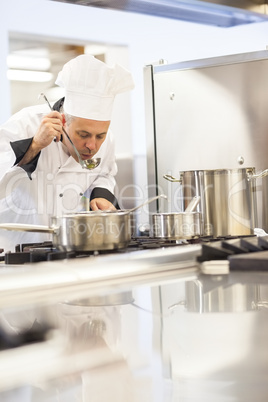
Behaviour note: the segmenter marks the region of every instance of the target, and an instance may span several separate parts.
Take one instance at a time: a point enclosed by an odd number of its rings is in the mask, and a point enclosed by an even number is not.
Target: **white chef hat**
[[[131,73],[121,66],[117,64],[113,66],[109,66],[91,55],[83,54],[67,62],[59,73],[55,83],[65,89],[65,93],[64,110],[69,114],[78,117],[95,120],[106,121],[111,120],[113,105],[116,94],[130,90],[134,88],[134,83]]]

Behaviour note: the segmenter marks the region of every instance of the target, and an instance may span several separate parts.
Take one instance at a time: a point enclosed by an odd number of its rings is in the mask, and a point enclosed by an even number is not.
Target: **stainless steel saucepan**
[[[190,239],[198,237],[202,234],[201,213],[194,211],[200,201],[200,196],[194,196],[188,206],[184,212],[166,213],[161,213],[153,214],[152,218],[153,222],[152,229],[153,237],[161,239],[172,240]]]
[[[150,199],[138,206],[128,210],[106,211],[87,211],[78,213],[68,214],[58,217],[51,217],[50,226],[31,225],[23,224],[6,223],[0,224],[0,229],[21,231],[45,233],[51,233],[53,237],[53,245],[60,250],[73,251],[93,251],[119,249],[127,246],[131,239],[131,213],[145,205],[154,201],[159,198],[167,198],[164,194]]]

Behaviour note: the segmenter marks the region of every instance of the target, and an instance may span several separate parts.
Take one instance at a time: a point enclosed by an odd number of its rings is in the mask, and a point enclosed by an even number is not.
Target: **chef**
[[[113,136],[110,127],[114,99],[117,94],[132,89],[134,85],[131,73],[119,65],[109,66],[90,55],[81,55],[66,63],[58,75],[56,84],[64,88],[64,97],[54,104],[51,111],[47,103],[25,108],[11,117],[7,122],[0,127],[0,223],[22,223],[48,226],[50,217],[80,211],[82,206],[81,201],[85,196],[89,201],[91,210],[117,209],[118,205],[114,195],[115,177],[117,170]],[[50,239],[48,234],[40,233],[0,230],[0,247],[6,251],[14,251],[15,244],[41,242]],[[82,160],[101,157],[101,164],[92,170],[88,170],[82,167],[71,143],[72,141]]]

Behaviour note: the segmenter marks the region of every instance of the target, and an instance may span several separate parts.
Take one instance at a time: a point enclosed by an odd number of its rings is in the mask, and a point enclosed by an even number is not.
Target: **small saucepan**
[[[190,239],[200,237],[202,231],[201,212],[195,212],[194,210],[200,201],[200,197],[198,196],[193,198],[184,212],[166,213],[161,213],[153,214],[152,217],[153,222],[152,227],[152,232],[153,237],[161,239],[171,240],[175,240]]]

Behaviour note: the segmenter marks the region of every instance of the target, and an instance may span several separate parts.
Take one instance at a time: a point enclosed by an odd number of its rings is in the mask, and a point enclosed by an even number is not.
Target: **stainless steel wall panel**
[[[168,65],[151,66],[153,73],[151,78],[153,95],[152,99],[154,114],[146,114],[146,119],[154,118],[154,134],[151,129],[147,133],[147,138],[154,136],[155,159],[157,163],[155,169],[156,177],[154,184],[169,196],[169,203],[162,204],[160,212],[180,211],[180,204],[178,198],[179,184],[171,183],[162,178],[165,173],[178,177],[180,171],[215,169],[231,169],[242,167],[254,166],[257,172],[268,167],[267,151],[268,147],[268,51],[263,51],[187,62]],[[258,179],[257,184],[258,201],[260,218],[259,223],[264,227],[268,227],[262,216],[262,181]],[[149,184],[153,186],[152,175],[148,178]],[[151,156],[147,162],[152,171]],[[153,148],[149,142],[148,150]]]

